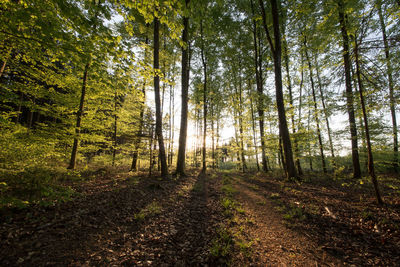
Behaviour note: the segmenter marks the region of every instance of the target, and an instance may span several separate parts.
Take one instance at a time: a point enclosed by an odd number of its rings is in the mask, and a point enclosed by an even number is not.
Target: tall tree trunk
[[[298,116],[298,122],[297,131],[300,131],[302,128],[301,114],[302,102],[302,95],[304,78],[303,57],[303,53],[301,53],[301,76],[299,90],[299,97]],[[296,162],[297,168],[299,172],[300,175],[304,174],[303,173],[300,162],[300,153],[299,144],[297,143],[295,144]]]
[[[243,117],[242,111],[243,113],[243,106],[242,108],[243,103],[242,96],[242,80],[241,73],[239,73],[239,90],[238,95],[239,101],[238,105],[239,109],[238,115],[239,125],[240,148],[241,157],[242,165],[242,170],[244,173],[247,169],[247,166],[245,158],[244,147],[244,138],[243,121]],[[239,61],[239,65],[241,65],[240,63]]]
[[[201,36],[201,58],[203,66],[204,79],[203,90],[203,138],[202,159],[202,172],[205,173],[206,171],[206,144],[207,124],[207,63],[204,48],[203,24],[202,20],[200,24]]]
[[[310,58],[308,54],[307,47],[306,37],[304,37],[304,43],[305,53],[308,64],[310,78],[312,93],[314,109],[314,111],[317,129],[317,133],[319,144],[321,159],[323,171],[325,173],[327,173],[327,171],[324,153],[322,139],[321,132],[320,128],[319,113],[317,106],[317,103],[315,91],[315,86],[314,82],[312,69],[311,62]]]
[[[74,142],[73,144],[70,161],[69,164],[68,169],[75,169],[77,153],[78,151],[80,133],[81,121],[83,115],[84,109],[84,104],[86,92],[86,88],[88,73],[90,65],[89,61],[85,66],[83,75],[81,92],[81,96],[80,100],[79,109],[77,113]]]
[[[324,93],[323,93],[321,77],[320,75],[318,61],[316,57],[315,58],[315,63],[317,78],[319,86],[320,97],[321,99],[324,115],[325,120],[327,128],[328,136],[333,166],[335,170],[336,167],[336,162],[333,144],[331,130],[329,122],[329,116],[326,105],[325,100]]]
[[[211,126],[212,142],[212,168],[215,169],[215,160],[216,162],[215,155],[215,141],[214,124],[214,108],[215,107],[211,106]]]
[[[112,166],[115,166],[116,151],[118,150],[116,149],[117,143],[117,124],[118,120],[117,111],[117,92],[115,92],[114,103],[114,124],[113,141],[113,149],[112,162]]]
[[[367,142],[368,162],[368,171],[374,186],[377,201],[380,205],[383,204],[382,198],[381,197],[377,179],[374,168],[374,164],[371,143],[369,129],[368,120],[366,110],[363,93],[363,85],[361,80],[360,69],[360,65],[358,49],[358,44],[357,39],[356,37],[354,41],[355,45],[355,52],[356,68],[356,72],[359,90],[361,104],[363,116],[365,127],[365,133]]]
[[[356,124],[355,118],[354,107],[354,102],[351,81],[351,76],[350,72],[351,66],[349,51],[349,37],[347,31],[347,20],[345,16],[345,10],[343,0],[338,0],[339,12],[339,19],[341,30],[343,45],[343,55],[345,75],[346,94],[347,106],[347,110],[349,118],[350,129],[351,139],[352,155],[353,171],[353,177],[357,178],[361,177],[361,172],[359,160],[358,143]]]
[[[153,164],[153,142],[154,132],[153,127],[152,125],[150,130],[149,145],[149,175],[148,174],[149,178],[152,174]]]
[[[261,38],[257,38],[257,33],[260,34],[260,32],[257,28],[256,20],[253,19],[253,32],[254,54],[254,62],[256,78],[257,94],[258,96],[257,107],[260,132],[261,147],[262,167],[264,173],[268,171],[265,148],[264,124],[264,101],[263,92],[262,69],[262,58],[259,52],[259,48],[257,44]],[[255,15],[253,0],[251,0],[251,4],[252,14],[254,18]]]
[[[184,16],[183,21],[184,27],[182,35],[182,40],[185,44],[182,48],[182,63],[181,86],[181,117],[180,128],[179,143],[177,165],[176,174],[181,175],[185,175],[185,154],[186,150],[187,128],[188,102],[188,98],[189,78],[190,70],[188,50],[188,39],[189,21],[188,17]],[[184,1],[187,9],[190,0]]]
[[[156,106],[156,133],[159,145],[159,155],[161,166],[161,176],[166,177],[168,174],[168,166],[167,166],[165,150],[163,137],[162,130],[162,116],[161,112],[160,93],[160,82],[159,75],[156,73],[154,77],[155,104]],[[159,71],[159,24],[160,24],[159,20],[156,16],[154,19],[154,61],[153,66],[154,70]]]
[[[217,157],[216,162],[216,168],[219,168],[220,155],[219,148],[219,127],[220,129],[219,123],[220,119],[218,115],[217,117],[216,126],[216,152],[217,150],[216,157]]]
[[[256,140],[257,136],[255,124],[255,120],[253,104],[253,98],[251,90],[251,82],[249,79],[248,84],[248,92],[250,100],[250,108],[252,124],[253,138],[253,142],[255,151],[256,163],[257,167],[257,171],[261,171],[260,170],[258,155],[258,151],[257,144]]]
[[[308,150],[309,167],[312,172],[313,170],[312,153],[311,144],[311,143],[309,139],[307,146]],[[310,121],[311,123],[311,109],[309,106],[308,114],[307,125],[307,130],[309,134],[311,130]]]
[[[169,142],[169,151],[168,155],[169,155],[168,161],[168,165],[172,167],[174,148],[173,149],[174,144],[174,107],[173,109],[174,103],[174,88],[171,84],[170,89],[170,124]]]
[[[295,155],[295,159],[297,166],[297,168],[299,175],[302,175],[302,171],[299,158],[298,155],[298,141],[296,135],[295,121],[294,114],[294,106],[292,88],[290,73],[289,68],[289,58],[288,47],[286,39],[285,32],[283,32],[284,37],[283,40],[284,59],[287,76],[288,89],[289,93],[290,114],[292,126],[292,131],[294,142]]]
[[[145,101],[146,97],[146,80],[144,79],[142,87],[142,100],[140,103],[139,125],[137,137],[135,139],[134,145],[135,149],[133,153],[132,162],[130,170],[133,171],[137,171],[137,163],[139,151],[141,143],[141,140],[144,122]],[[147,47],[145,47],[144,60],[145,61],[147,57]],[[145,40],[145,44],[148,45],[149,41],[148,37],[146,36]]]
[[[270,45],[273,56],[274,62],[275,81],[276,93],[276,100],[278,112],[280,133],[282,140],[283,147],[285,159],[286,169],[286,175],[287,179],[297,179],[297,172],[294,164],[293,157],[291,142],[287,124],[283,95],[282,84],[281,57],[281,40],[279,20],[279,14],[277,0],[271,0],[271,13],[273,21],[273,28],[275,44],[273,43],[271,38],[269,32],[266,20],[265,10],[263,0],[259,0],[260,5],[262,13],[263,22],[264,28],[266,32],[267,38]]]
[[[377,0],[378,11],[380,24],[384,45],[387,73],[389,85],[389,95],[390,109],[392,121],[393,135],[393,153],[394,151],[393,160],[393,166],[396,172],[398,172],[398,132],[397,128],[396,107],[396,101],[394,95],[394,83],[392,73],[393,71],[391,63],[391,56],[388,42],[387,38],[385,21],[382,13],[382,9],[381,0]]]

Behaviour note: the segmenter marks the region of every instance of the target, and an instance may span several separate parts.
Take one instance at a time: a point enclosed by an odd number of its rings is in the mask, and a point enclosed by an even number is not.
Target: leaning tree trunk
[[[187,130],[188,101],[188,97],[189,77],[190,70],[188,50],[188,38],[189,22],[189,18],[185,16],[183,19],[183,23],[184,27],[182,35],[182,41],[184,42],[184,46],[182,48],[182,63],[181,86],[181,118],[179,140],[178,155],[177,164],[176,175],[185,175],[185,154],[186,150]],[[186,0],[185,3],[187,9],[190,0]]]
[[[358,141],[355,117],[354,106],[354,102],[351,81],[351,76],[350,72],[351,66],[349,50],[349,38],[347,30],[347,20],[345,16],[345,13],[343,0],[338,0],[339,12],[339,19],[341,30],[343,45],[343,56],[345,75],[346,96],[347,104],[347,110],[349,118],[350,129],[351,139],[352,155],[353,171],[353,177],[357,178],[361,177],[361,172],[359,158],[358,145]]]
[[[363,93],[363,85],[361,79],[360,70],[360,66],[358,48],[358,43],[356,37],[354,41],[355,45],[355,52],[356,68],[356,72],[359,90],[360,99],[362,110],[365,127],[365,133],[367,142],[368,160],[368,171],[374,186],[377,201],[380,205],[383,204],[382,198],[381,197],[377,179],[374,168],[373,154],[372,153],[371,143],[367,116],[365,104]]]
[[[156,106],[156,133],[159,145],[159,155],[161,166],[161,176],[166,177],[168,174],[168,166],[167,166],[165,150],[163,137],[162,130],[162,117],[161,113],[160,92],[160,82],[159,75],[157,72],[154,77],[155,104]],[[159,19],[155,16],[154,23],[154,58],[153,67],[155,71],[159,71],[159,23],[160,25]]]

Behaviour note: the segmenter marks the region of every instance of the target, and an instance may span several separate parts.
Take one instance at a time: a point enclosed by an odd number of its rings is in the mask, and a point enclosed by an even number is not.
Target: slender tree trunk
[[[239,122],[239,127],[240,143],[240,147],[242,166],[242,170],[244,173],[247,169],[247,166],[245,158],[244,147],[244,140],[243,121],[243,117],[242,111],[243,113],[243,106],[242,108],[243,103],[242,96],[242,78],[240,72],[239,75],[239,90],[238,94],[239,106],[238,118]],[[241,65],[240,63],[239,61],[239,65]]]
[[[133,171],[137,171],[137,163],[139,151],[141,144],[141,138],[143,134],[142,131],[143,131],[144,119],[145,104],[146,92],[145,93],[146,82],[143,83],[142,91],[142,95],[143,99],[141,102],[139,118],[139,125],[137,137],[136,137],[134,145],[135,149],[133,153],[132,162],[130,170]]]
[[[214,124],[214,109],[212,105],[211,110],[211,125],[212,141],[212,168],[215,169],[215,141]]]
[[[320,75],[318,61],[316,57],[315,58],[315,62],[317,78],[319,86],[319,88],[320,96],[323,108],[324,115],[327,128],[329,144],[330,146],[331,155],[332,159],[333,167],[336,168],[336,162],[333,144],[331,130],[329,122],[329,116],[326,105],[325,100],[324,93],[323,93],[321,77]]]
[[[75,130],[75,135],[72,149],[71,156],[69,164],[68,169],[75,169],[77,153],[78,151],[80,133],[81,121],[83,115],[84,109],[84,104],[86,92],[86,88],[88,73],[90,65],[89,61],[85,66],[84,71],[82,82],[81,95],[79,107],[79,109],[77,113],[76,125]]]
[[[310,171],[313,171],[312,153],[311,144],[311,140],[308,140],[308,144],[307,145],[309,157],[308,156],[309,161],[309,165]],[[308,111],[307,128],[308,133],[312,132],[311,131],[311,108],[309,107]]]
[[[304,77],[303,58],[303,53],[301,53],[301,77],[299,89],[299,97],[298,116],[298,124],[297,128],[298,133],[301,129],[302,127],[301,115],[302,101],[302,96]],[[298,170],[300,175],[304,174],[303,173],[300,162],[300,153],[299,144],[297,143],[295,144],[296,162],[297,168]]]
[[[257,171],[261,171],[260,170],[258,155],[258,151],[257,144],[256,140],[257,136],[255,124],[254,110],[253,105],[253,98],[251,94],[251,82],[249,79],[248,84],[249,88],[248,92],[250,100],[250,108],[252,124],[253,137],[253,141],[255,152],[256,159]]]
[[[201,48],[201,58],[203,66],[204,79],[203,90],[203,138],[202,159],[202,172],[206,174],[206,145],[207,125],[207,65],[205,53],[204,48],[203,26],[202,20],[200,26],[201,34],[201,41],[202,39]]]
[[[327,173],[327,171],[324,153],[322,139],[321,132],[320,128],[319,113],[317,106],[317,103],[315,91],[315,86],[314,82],[312,69],[311,62],[310,58],[308,54],[307,47],[306,39],[304,39],[304,43],[305,53],[308,64],[310,78],[312,93],[314,109],[314,111],[317,129],[317,133],[319,144],[321,159],[323,171],[325,173]]]
[[[114,106],[114,124],[113,141],[113,149],[112,162],[112,166],[115,166],[116,151],[118,150],[116,149],[117,143],[117,124],[118,120],[117,111],[117,94],[115,91]]]
[[[190,70],[188,50],[188,38],[189,22],[189,18],[185,16],[183,19],[183,23],[184,27],[182,35],[182,41],[186,44],[182,48],[182,61],[181,96],[181,117],[180,128],[179,143],[177,165],[176,174],[183,176],[185,175],[185,154],[186,150],[187,128],[188,100],[188,96],[189,78]],[[186,0],[185,3],[187,9],[190,0]]]
[[[291,142],[287,124],[283,95],[282,84],[281,57],[282,52],[281,49],[281,38],[279,26],[279,14],[277,0],[271,0],[271,13],[273,21],[273,25],[275,45],[272,41],[267,25],[264,5],[263,0],[259,0],[260,5],[262,13],[263,23],[273,56],[274,62],[275,81],[276,93],[276,100],[278,111],[280,133],[282,140],[283,147],[285,159],[286,169],[286,177],[289,179],[297,179],[297,172],[294,164],[293,157]]]
[[[300,161],[298,157],[298,142],[296,134],[295,122],[294,113],[294,109],[292,87],[289,68],[289,61],[288,48],[285,33],[283,33],[284,37],[283,41],[285,69],[286,69],[287,77],[288,88],[289,94],[290,114],[292,126],[292,131],[294,142],[295,155],[295,159],[297,166],[297,168],[299,175],[302,175],[302,170],[300,165]]]
[[[160,93],[160,84],[159,75],[155,73],[154,80],[155,101],[156,109],[156,133],[159,145],[159,155],[161,166],[161,176],[166,177],[168,174],[168,166],[167,166],[165,150],[163,137],[162,130],[162,116],[161,112]],[[154,62],[153,66],[156,71],[159,71],[159,20],[156,16],[154,22]]]
[[[354,108],[354,102],[351,81],[351,76],[350,72],[351,66],[349,51],[349,37],[347,31],[347,20],[345,16],[345,13],[343,0],[338,0],[339,12],[339,19],[341,30],[342,37],[343,41],[343,55],[345,74],[346,95],[347,103],[347,110],[349,118],[350,129],[351,139],[352,155],[353,169],[353,177],[357,178],[361,177],[361,172],[359,160],[359,156],[357,138],[357,133],[355,117]]]
[[[162,109],[160,97],[160,80],[157,72],[154,77],[154,90],[155,94],[156,116],[156,127],[155,125],[156,138],[159,144],[159,154],[158,152],[159,162],[158,167],[161,171],[161,176],[166,177],[168,174],[168,168],[166,160],[166,156],[163,136],[162,131]],[[160,71],[159,70],[159,49],[160,45],[159,40],[159,28],[160,24],[159,20],[156,16],[154,19],[154,46],[153,63],[153,67],[156,72]]]
[[[396,107],[396,100],[394,96],[394,84],[392,72],[393,72],[391,61],[391,56],[388,43],[386,31],[386,27],[384,19],[382,12],[381,0],[377,0],[378,11],[380,23],[384,45],[387,73],[389,85],[389,95],[390,109],[392,121],[393,135],[393,153],[394,151],[393,160],[393,165],[395,172],[398,172],[398,132],[397,128]]]
[[[219,126],[220,128],[219,123],[220,119],[218,115],[216,123],[216,149],[217,153],[216,157],[217,155],[216,164],[216,168],[219,168],[220,155],[219,146]]]
[[[262,58],[258,51],[259,48],[257,44],[261,38],[257,38],[257,33],[261,33],[257,29],[257,25],[255,19],[253,19],[253,31],[254,53],[254,62],[256,78],[257,94],[258,96],[257,107],[260,132],[261,147],[262,167],[263,171],[267,173],[268,169],[266,158],[265,146],[264,125],[264,100],[263,93],[262,68]],[[253,18],[255,15],[253,1],[251,0],[251,6]]]
[[[369,129],[367,114],[364,100],[363,91],[363,85],[361,80],[360,69],[360,65],[358,49],[358,44],[357,39],[356,37],[354,41],[355,45],[355,52],[356,68],[356,72],[358,83],[360,98],[363,116],[365,127],[365,133],[367,142],[368,162],[368,171],[374,186],[377,201],[380,205],[384,204],[381,197],[377,179],[374,168],[374,164],[371,143]]]
[[[153,136],[154,138],[153,126],[151,126],[149,141],[149,152],[150,150],[149,157],[150,155],[149,160],[149,176],[150,178],[152,174],[153,164]]]

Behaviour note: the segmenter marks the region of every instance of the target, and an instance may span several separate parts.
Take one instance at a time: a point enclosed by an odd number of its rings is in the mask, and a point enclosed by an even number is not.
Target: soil
[[[383,207],[377,206],[362,187],[353,190],[329,179],[317,180],[313,178],[302,184],[288,183],[277,175],[268,175],[257,173],[223,173],[210,171],[205,175],[191,169],[186,177],[164,179],[125,172],[104,173],[89,181],[70,184],[79,194],[73,200],[48,207],[34,206],[22,210],[2,211],[0,222],[0,266],[196,266],[313,266],[372,265],[396,266],[400,263],[399,206],[394,202]],[[235,191],[232,197],[240,208],[229,214],[221,201],[227,196],[223,189],[223,175],[230,177]],[[231,228],[232,238],[237,241],[226,247],[230,249],[221,254],[218,246],[225,247],[221,240],[221,229]],[[250,249],[244,250],[240,245],[240,240],[248,242]],[[396,195],[390,201],[397,201]]]

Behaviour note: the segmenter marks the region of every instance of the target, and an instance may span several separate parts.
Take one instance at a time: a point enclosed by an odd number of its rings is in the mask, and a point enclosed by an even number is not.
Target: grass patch
[[[162,209],[162,207],[155,201],[154,201],[148,205],[144,208],[138,213],[134,215],[135,220],[141,221],[147,218],[161,213]]]
[[[222,186],[221,189],[224,193],[226,195],[230,197],[234,197],[232,196],[237,192],[236,189],[235,190],[231,184],[226,184]]]
[[[291,205],[286,211],[286,212],[283,216],[283,218],[289,221],[299,220],[302,221],[306,220],[307,217],[302,208],[297,206]]]
[[[229,229],[225,227],[226,228],[221,228],[217,230],[217,237],[212,241],[212,245],[210,249],[211,255],[217,258],[226,258],[233,253],[234,243],[234,237],[232,233]]]

